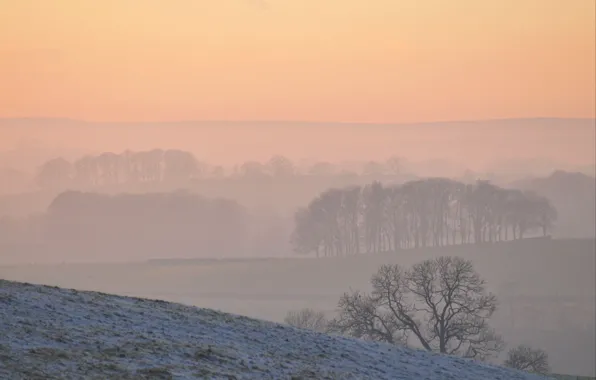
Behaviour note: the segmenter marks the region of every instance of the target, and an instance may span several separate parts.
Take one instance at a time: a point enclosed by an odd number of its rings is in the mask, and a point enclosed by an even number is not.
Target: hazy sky
[[[595,75],[595,0],[167,0],[0,0],[0,117],[65,117],[97,121],[143,121],[228,119],[401,122],[547,116],[568,117],[594,117],[596,100]]]

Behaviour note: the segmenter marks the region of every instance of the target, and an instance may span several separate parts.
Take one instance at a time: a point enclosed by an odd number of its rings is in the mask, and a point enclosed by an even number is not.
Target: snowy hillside
[[[515,380],[544,379],[531,375],[424,352],[314,333],[238,316],[171,303],[18,283],[0,280],[0,379],[53,379],[62,378],[174,379],[200,378],[211,379],[400,379]]]

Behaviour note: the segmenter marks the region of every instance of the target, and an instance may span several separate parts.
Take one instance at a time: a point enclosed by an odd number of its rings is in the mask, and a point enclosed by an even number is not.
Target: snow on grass
[[[194,379],[373,379],[408,380],[412,379],[495,380],[528,380],[543,378],[464,360],[404,348],[321,334],[239,316],[166,302],[12,282],[0,280],[0,379]]]

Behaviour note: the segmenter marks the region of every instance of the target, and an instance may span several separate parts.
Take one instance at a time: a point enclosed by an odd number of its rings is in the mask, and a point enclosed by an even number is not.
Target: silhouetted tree
[[[338,303],[339,317],[331,321],[329,327],[331,331],[356,337],[391,343],[405,343],[410,335],[427,350],[453,355],[484,360],[499,352],[503,346],[502,340],[489,326],[488,321],[496,309],[497,301],[493,294],[487,293],[485,282],[474,269],[471,262],[455,257],[442,257],[424,261],[407,270],[398,265],[383,265],[371,280],[373,290],[371,294],[365,294],[358,291],[344,294]]]
[[[323,312],[314,310],[309,308],[304,308],[304,309],[293,311],[289,311],[284,320],[286,324],[291,326],[303,329],[307,329],[319,332],[326,332],[327,328],[328,321]]]
[[[521,345],[509,350],[505,362],[505,366],[519,370],[545,375],[549,373],[550,371],[548,356],[546,352],[540,349],[535,349],[525,345]]]
[[[364,235],[365,239],[367,252],[376,252],[385,251],[386,247],[384,237],[385,230],[384,228],[385,222],[384,218],[386,214],[384,212],[388,198],[387,191],[380,182],[373,182],[372,184],[365,186],[362,192],[363,216],[363,223],[365,227]]]
[[[359,230],[361,207],[361,190],[360,186],[352,186],[344,189],[341,195],[342,199],[341,210],[341,215],[343,232],[342,237],[346,242],[345,254],[359,254],[361,249],[360,228]]]

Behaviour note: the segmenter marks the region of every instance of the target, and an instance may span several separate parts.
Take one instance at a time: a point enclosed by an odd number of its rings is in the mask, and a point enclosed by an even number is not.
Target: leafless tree
[[[365,294],[359,291],[343,294],[338,304],[339,316],[329,322],[328,329],[328,333],[336,333],[354,337],[365,340],[386,342],[392,344],[407,344],[407,331],[402,324],[391,311],[381,307],[378,299],[372,295]]]
[[[371,295],[358,292],[347,293],[342,296],[338,304],[339,316],[330,322],[331,331],[361,338],[397,344],[406,342],[411,336],[427,350],[481,360],[485,360],[502,350],[503,344],[501,338],[490,328],[488,321],[496,309],[497,301],[495,295],[486,292],[485,282],[474,269],[471,262],[455,257],[441,257],[421,262],[407,271],[398,265],[383,265],[372,278],[371,282],[373,289]]]
[[[319,332],[326,332],[328,323],[328,321],[323,312],[314,310],[309,308],[304,308],[304,309],[293,311],[288,312],[288,313],[284,320],[285,323],[291,326],[304,329],[307,329]]]
[[[521,345],[509,350],[505,363],[505,366],[516,369],[533,373],[542,374],[548,374],[550,371],[548,360],[548,356],[546,352],[540,349],[535,349],[525,345]]]

